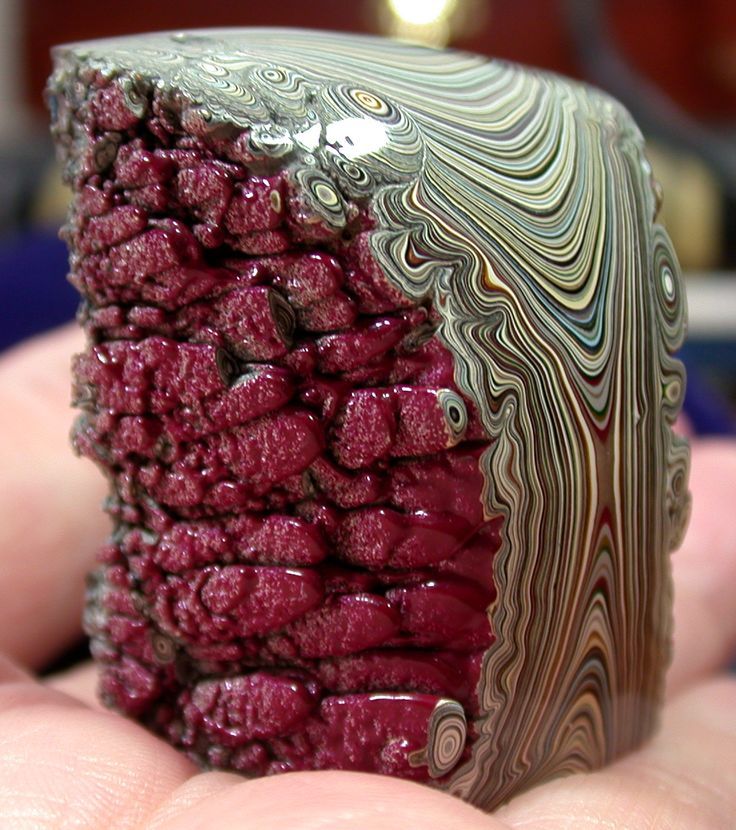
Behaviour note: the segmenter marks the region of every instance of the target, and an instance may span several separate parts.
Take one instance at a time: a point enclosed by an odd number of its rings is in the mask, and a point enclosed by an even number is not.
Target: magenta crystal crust
[[[190,133],[153,89],[143,118],[132,116],[120,81],[93,77],[77,112],[91,144],[76,177],[75,209],[65,234],[73,252],[71,280],[84,297],[80,315],[91,345],[74,363],[74,400],[83,411],[74,429],[74,446],[106,471],[113,491],[107,509],[117,525],[90,583],[85,621],[101,671],[102,696],[110,706],[138,718],[205,765],[253,774],[324,768],[364,770],[426,780],[432,772],[426,758],[433,711],[453,700],[471,723],[478,710],[476,690],[484,654],[493,640],[487,610],[494,596],[490,563],[498,544],[499,522],[484,517],[479,456],[489,444],[473,404],[455,387],[452,357],[435,334],[440,320],[429,302],[412,302],[391,287],[372,256],[368,236],[373,225],[368,202],[350,204],[350,222],[338,231],[304,214],[300,185],[286,171],[255,173],[242,149],[242,135],[228,142]],[[95,152],[116,131],[114,154],[102,169]],[[468,758],[473,725],[454,753],[452,766]]]

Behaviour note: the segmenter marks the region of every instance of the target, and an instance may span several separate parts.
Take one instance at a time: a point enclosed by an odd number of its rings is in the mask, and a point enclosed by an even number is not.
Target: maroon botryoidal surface
[[[138,116],[131,111],[119,81],[93,78],[75,114],[90,135],[89,149],[76,168],[74,211],[65,232],[72,251],[72,281],[84,297],[80,314],[90,345],[74,362],[75,447],[102,467],[112,486],[107,508],[116,527],[90,580],[85,622],[101,672],[101,693],[107,704],[142,721],[205,765],[256,774],[305,769],[338,768],[390,773],[423,781],[431,772],[422,761],[433,711],[446,698],[460,703],[468,719],[468,741],[457,762],[469,756],[482,659],[492,640],[487,608],[494,598],[490,563],[499,543],[499,522],[484,517],[479,457],[489,443],[472,404],[454,385],[452,358],[437,335],[438,317],[430,305],[412,303],[393,288],[370,255],[370,205],[349,203],[347,231],[336,231],[308,211],[288,170],[253,163],[244,132],[223,140],[190,133],[153,90]]]

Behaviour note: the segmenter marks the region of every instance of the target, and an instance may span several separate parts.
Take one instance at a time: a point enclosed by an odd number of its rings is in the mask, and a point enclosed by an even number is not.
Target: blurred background
[[[66,282],[66,250],[56,236],[68,203],[48,135],[42,88],[50,71],[49,48],[56,43],[148,30],[224,26],[293,26],[379,34],[437,45],[446,45],[542,67],[592,82],[622,100],[635,116],[650,143],[650,159],[665,192],[663,215],[685,272],[690,306],[690,336],[682,354],[689,372],[686,411],[698,433],[736,434],[736,3],[732,0],[491,0],[281,0],[277,3],[179,0],[123,0],[101,4],[98,0],[0,0],[0,328],[0,350],[24,337],[72,318],[78,299]]]

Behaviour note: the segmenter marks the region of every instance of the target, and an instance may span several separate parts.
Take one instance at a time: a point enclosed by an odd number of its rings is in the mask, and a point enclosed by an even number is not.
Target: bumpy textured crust
[[[453,793],[489,809],[524,787],[561,773],[595,768],[639,744],[654,728],[670,651],[670,579],[667,553],[681,538],[688,511],[688,447],[670,429],[681,405],[685,375],[674,355],[685,330],[684,294],[671,244],[655,218],[658,207],[639,133],[624,109],[602,93],[547,74],[456,52],[436,51],[373,39],[284,30],[233,30],[154,35],[58,48],[51,97],[72,101],[78,93],[80,68],[124,79],[133,111],[139,85],[168,91],[184,125],[214,136],[247,129],[252,157],[280,160],[301,185],[305,213],[336,229],[345,226],[347,202],[368,203],[376,223],[370,234],[371,251],[391,286],[415,303],[429,298],[442,319],[438,337],[454,357],[456,387],[476,406],[490,443],[481,460],[486,516],[503,516],[502,540],[492,564],[497,597],[488,611],[495,640],[486,654],[478,690],[479,733],[470,758],[440,782]],[[69,120],[69,105],[59,108],[54,128],[72,180],[90,157],[88,137]],[[448,747],[459,716],[449,707]],[[106,164],[105,147],[96,147],[100,165]]]

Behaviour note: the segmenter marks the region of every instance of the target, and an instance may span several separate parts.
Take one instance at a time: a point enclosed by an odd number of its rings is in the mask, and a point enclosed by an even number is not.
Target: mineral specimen
[[[74,362],[75,448],[98,463],[109,479],[113,532],[90,579],[85,620],[107,705],[137,718],[204,765],[258,775],[291,770],[337,768],[387,773],[432,782],[486,808],[549,776],[598,766],[639,744],[653,729],[670,647],[668,550],[678,542],[687,512],[687,446],[670,432],[684,390],[682,366],[672,357],[685,329],[682,290],[669,240],[654,220],[657,206],[640,136],[623,108],[597,91],[539,72],[472,56],[353,36],[281,30],[233,30],[160,34],[58,47],[49,92],[55,138],[76,196],[65,232],[89,347]]]

